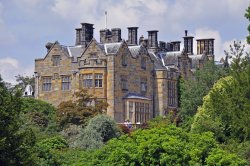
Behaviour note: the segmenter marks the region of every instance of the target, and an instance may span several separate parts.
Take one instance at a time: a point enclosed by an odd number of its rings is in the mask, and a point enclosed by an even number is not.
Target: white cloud
[[[26,76],[32,76],[34,72],[34,68],[32,64],[32,66],[27,66],[24,68],[20,66],[19,62],[15,59],[10,57],[8,57],[0,59],[0,74],[4,81],[12,84],[16,84],[16,80],[15,76],[19,75],[18,74]]]

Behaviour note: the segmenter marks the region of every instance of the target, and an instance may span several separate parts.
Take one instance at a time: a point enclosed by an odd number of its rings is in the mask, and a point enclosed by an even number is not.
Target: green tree
[[[52,105],[46,102],[32,98],[21,98],[22,102],[21,109],[22,113],[23,113],[28,116],[33,123],[34,124],[41,127],[41,128],[45,128],[52,124],[56,122],[56,108]]]
[[[211,164],[213,161],[218,161],[222,158],[226,161],[225,163],[233,164],[238,165],[245,165],[245,161],[241,159],[237,156],[226,152],[221,149],[216,142],[214,138],[212,133],[208,132],[200,134],[195,134],[189,133],[180,128],[170,125],[165,127],[157,127],[149,129],[143,130],[139,130],[132,132],[130,136],[124,135],[118,138],[110,140],[107,144],[100,149],[95,151],[93,154],[92,159],[87,165],[136,165],[140,166],[151,165],[206,165],[208,160]],[[225,155],[214,159],[219,152],[223,153]],[[234,157],[234,161],[230,156]]]
[[[8,91],[4,84],[0,76],[0,165],[34,165],[33,147],[36,141],[33,132],[29,129],[22,130],[21,127],[23,123],[22,122],[20,116],[21,105],[22,103],[20,99],[21,95],[19,91],[13,94],[12,92]]]
[[[195,119],[192,125],[192,132],[196,133],[200,133],[210,131],[214,133],[217,140],[225,145],[225,148],[240,154],[247,159],[249,158],[249,149],[242,150],[242,148],[237,148],[239,144],[243,144],[247,141],[250,141],[250,74],[250,66],[248,54],[244,56],[244,46],[242,46],[240,42],[235,42],[230,48],[230,52],[226,52],[228,55],[234,57],[230,66],[229,76],[221,79],[217,82],[209,92],[207,96],[204,97],[203,104],[199,109],[198,113],[195,115]],[[234,146],[231,147],[232,141]]]
[[[107,102],[103,101],[99,101],[92,95],[88,94],[86,89],[82,89],[78,92],[76,92],[75,97],[76,97],[76,101],[68,101],[60,103],[57,110],[57,118],[59,123],[62,128],[66,127],[71,124],[80,125],[85,125],[88,120],[96,115],[100,113],[104,113],[106,110],[108,105]],[[90,104],[91,102],[95,102],[95,104]]]
[[[120,136],[120,131],[114,120],[110,117],[106,115],[98,115],[91,119],[90,120],[88,124],[79,135],[79,136],[75,143],[75,147],[80,147],[84,149],[96,149],[101,147],[105,143],[109,140],[113,138],[116,138]]]
[[[35,86],[35,77],[33,76],[27,76],[17,75],[16,77],[15,75],[17,83],[16,87],[21,89],[23,91],[27,85],[31,85],[33,88],[34,90]]]
[[[36,147],[38,155],[38,162],[37,160],[38,165],[50,165],[57,166],[61,165],[63,161],[62,162],[60,151],[66,150],[68,146],[66,140],[61,137],[55,136],[57,137],[53,137],[45,139],[37,143]],[[63,160],[68,160],[66,159],[65,159]]]
[[[248,6],[248,8],[246,10],[245,16],[248,20],[249,22],[250,20],[250,6]],[[247,37],[247,43],[250,44],[250,24],[249,24],[247,29],[249,33],[249,35]]]
[[[214,64],[215,63],[210,61],[205,64],[203,68],[199,69],[197,69],[194,75],[194,79],[185,80],[181,80],[180,83],[180,110],[179,114],[181,118],[182,124],[183,126],[187,126],[189,128],[192,122],[193,118],[197,111],[197,108],[202,105],[203,101],[203,97],[207,94],[217,80],[227,75],[227,72],[225,68],[218,67],[218,66]]]

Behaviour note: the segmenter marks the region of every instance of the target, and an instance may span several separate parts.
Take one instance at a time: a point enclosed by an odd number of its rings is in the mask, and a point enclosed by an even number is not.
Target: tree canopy
[[[217,163],[237,165],[245,165],[245,161],[236,156],[238,155],[228,153],[224,150],[220,149],[214,138],[212,133],[207,132],[200,134],[192,134],[184,131],[180,128],[170,125],[171,126],[157,128],[153,128],[145,130],[139,130],[132,132],[130,136],[126,135],[120,137],[116,139],[113,139],[106,145],[102,148],[94,152],[92,160],[89,165],[150,165],[213,165]]]
[[[193,118],[197,111],[198,106],[201,106],[203,102],[203,98],[209,91],[217,80],[227,75],[227,70],[224,68],[219,67],[212,62],[207,62],[204,66],[203,68],[199,69],[198,68],[194,74],[194,78],[187,80],[181,80],[180,87],[180,110],[179,114],[183,125],[189,125],[189,121]]]
[[[103,101],[99,101],[92,95],[88,94],[87,90],[85,89],[81,89],[80,91],[75,93],[76,100],[74,101],[71,100],[60,103],[57,110],[57,118],[59,123],[62,128],[68,126],[69,124],[73,124],[78,125],[86,124],[89,119],[96,115],[100,113],[104,113],[106,110],[108,105],[107,102]],[[91,103],[94,102],[94,104]]]
[[[34,134],[31,130],[27,128],[24,130],[21,128],[23,124],[22,120],[20,116],[21,105],[22,103],[20,99],[21,94],[18,90],[15,94],[7,90],[0,76],[0,165],[30,165],[34,164],[34,159],[32,155],[33,151],[33,147],[35,143],[35,139]]]

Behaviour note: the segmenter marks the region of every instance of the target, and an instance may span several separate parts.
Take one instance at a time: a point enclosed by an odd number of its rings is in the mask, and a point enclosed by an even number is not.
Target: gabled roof
[[[141,45],[137,45],[135,46],[128,46],[130,52],[133,58],[134,57],[135,59],[140,53],[141,48],[142,50]]]
[[[163,65],[163,64],[161,59],[158,57],[157,56],[155,53],[151,52],[149,52],[150,59],[151,58],[154,62],[154,69],[157,70],[163,70],[167,68]]]
[[[80,46],[66,46],[69,56],[72,57],[73,61],[76,62],[77,60],[77,58],[81,56],[85,49],[82,45],[78,45]]]
[[[58,41],[55,41],[52,45],[43,59],[43,60],[46,59],[46,58],[49,54],[50,52],[56,44],[60,44],[59,43]]]
[[[181,56],[181,51],[176,51],[178,52],[172,52],[160,53],[161,56],[163,60],[164,65],[167,66],[178,66],[178,57]]]
[[[84,50],[81,54],[82,55],[77,58],[79,58],[84,54],[92,43],[96,43],[96,44],[103,52],[103,49],[99,43],[94,39],[96,38],[93,38]]]

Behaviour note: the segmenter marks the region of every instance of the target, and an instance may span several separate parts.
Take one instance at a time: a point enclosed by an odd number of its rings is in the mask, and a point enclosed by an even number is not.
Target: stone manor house
[[[35,74],[36,78],[35,94],[36,98],[43,100],[56,105],[63,101],[72,100],[73,94],[81,88],[85,88],[99,100],[105,100],[109,105],[107,109],[107,114],[112,117],[119,123],[129,120],[133,123],[142,123],[158,115],[164,115],[171,111],[178,111],[178,98],[177,83],[180,76],[185,79],[191,78],[196,69],[202,67],[207,60],[214,60],[214,39],[197,39],[197,55],[193,53],[193,37],[188,35],[187,31],[185,31],[184,40],[184,48],[181,52],[180,47],[181,41],[174,41],[168,42],[158,41],[158,30],[149,30],[147,39],[141,36],[138,43],[138,27],[128,27],[128,40],[121,40],[121,28],[105,29],[100,30],[100,43],[93,37],[94,31],[93,24],[86,23],[82,23],[80,28],[76,28],[76,41],[74,46],[64,46],[58,42],[46,43],[47,53],[43,58],[35,60]]]

